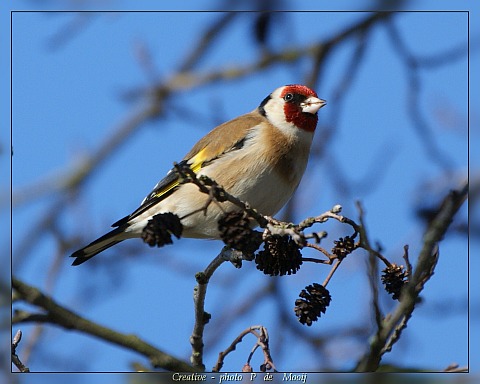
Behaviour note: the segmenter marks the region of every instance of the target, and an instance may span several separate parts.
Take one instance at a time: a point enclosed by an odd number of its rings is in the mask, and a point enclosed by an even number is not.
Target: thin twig
[[[333,259],[328,259],[326,260],[322,259],[318,259],[307,257],[302,257],[302,261],[305,262],[311,262],[321,264],[325,264],[330,265],[333,263]]]
[[[383,318],[382,312],[380,308],[379,300],[378,275],[378,259],[374,253],[370,252],[368,259],[368,278],[370,287],[372,294],[372,305],[373,315],[377,326],[377,330],[381,325],[381,322]]]
[[[409,247],[408,245],[404,245],[404,253],[403,257],[405,261],[406,265],[406,269],[407,277],[411,276],[412,274],[412,265],[409,259]]]
[[[373,255],[382,260],[387,267],[391,267],[391,264],[380,252],[371,247],[370,241],[368,237],[364,221],[364,210],[362,205],[360,201],[356,201],[355,203],[357,207],[359,214],[359,219],[360,225],[358,225],[356,229],[360,236],[360,246],[369,252],[369,254]]]
[[[326,287],[328,284],[333,275],[340,265],[341,263],[344,259],[338,259],[331,269],[325,280],[322,285],[326,288]]]
[[[17,348],[20,342],[22,337],[22,333],[21,330],[18,330],[15,335],[12,341],[11,348],[11,356],[12,362],[19,370],[19,371],[23,373],[30,372],[29,368],[22,363],[16,352],[16,348]]]
[[[302,258],[302,260],[307,261],[313,261],[313,262],[329,264],[331,265],[336,256],[332,255],[327,251],[323,248],[315,244],[309,243],[307,243],[303,246],[307,247],[312,248],[324,254],[328,259],[329,260],[319,260],[307,258]]]
[[[269,346],[269,339],[267,330],[264,326],[256,325],[248,328],[241,332],[233,341],[228,348],[220,352],[217,361],[215,365],[212,369],[212,372],[218,372],[222,369],[224,362],[225,357],[236,349],[236,347],[243,339],[249,333],[254,335],[257,339],[257,340],[250,353],[247,359],[247,365],[249,366],[254,353],[259,347],[262,349],[264,356],[264,362],[263,366],[267,369],[268,367],[276,371],[275,366],[271,357]]]

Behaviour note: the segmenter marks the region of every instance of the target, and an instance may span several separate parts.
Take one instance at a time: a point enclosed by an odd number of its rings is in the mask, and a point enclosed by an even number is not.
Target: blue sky
[[[105,13],[79,14],[34,12],[13,14],[13,37],[12,136],[14,149],[12,183],[14,192],[28,194],[41,180],[59,180],[78,165],[82,158],[96,150],[122,122],[141,108],[141,100],[126,102],[125,95],[148,86],[151,81],[134,54],[139,46],[148,47],[156,76],[166,78],[174,72],[185,56],[192,41],[219,14],[211,13]],[[369,234],[381,242],[387,257],[400,264],[403,245],[408,242],[412,256],[420,250],[423,225],[415,218],[411,208],[430,184],[437,181],[443,170],[432,161],[418,137],[409,114],[410,97],[405,65],[393,48],[385,28],[374,28],[357,74],[341,105],[334,105],[336,88],[344,80],[353,45],[346,44],[329,58],[316,92],[329,103],[320,113],[319,126],[335,125],[334,135],[321,162],[311,162],[296,197],[295,221],[320,213],[338,203],[344,205],[344,214],[356,219],[355,198],[363,202]],[[134,210],[153,186],[205,133],[219,123],[251,110],[271,91],[282,84],[303,82],[309,62],[301,61],[293,66],[277,66],[245,79],[223,82],[185,92],[166,104],[166,117],[145,123],[91,178],[83,188],[81,197],[61,217],[59,225],[63,234],[80,236],[84,244],[107,231],[111,223]],[[126,333],[135,333],[180,358],[188,359],[192,316],[193,273],[203,269],[221,247],[221,243],[183,239],[161,250],[123,243],[120,250],[142,252],[140,264],[132,255],[124,265],[114,265],[114,252],[99,255],[87,265],[72,268],[66,253],[52,290],[55,299],[91,319]],[[468,251],[465,237],[451,235],[442,246],[440,262],[424,293],[426,304],[417,309],[403,338],[385,358],[385,363],[442,370],[451,362],[468,365],[468,328],[466,308],[468,297]],[[466,57],[419,73],[422,84],[419,101],[426,123],[431,127],[439,148],[450,160],[453,181],[466,175],[468,162],[468,65]],[[129,362],[143,359],[85,336],[49,328],[44,335],[49,342],[42,356],[54,355],[54,360],[39,356],[30,363],[39,371],[70,370],[115,371],[128,369]],[[324,334],[365,321],[369,301],[364,254],[349,256],[329,286],[333,301],[325,316],[307,331],[313,335]],[[399,13],[394,21],[411,51],[425,58],[439,54],[467,41],[467,13],[442,12],[420,13]],[[288,28],[280,29],[272,44],[279,49],[286,41],[304,46],[329,36],[366,14],[345,12],[315,13],[285,13]],[[210,283],[206,309],[214,315],[246,301],[250,290],[266,285],[268,278],[247,264],[240,271],[224,264]],[[202,72],[253,62],[259,53],[246,29],[250,15],[242,15],[197,68]],[[29,284],[45,288],[55,260],[55,237],[47,235],[12,271]],[[48,210],[59,195],[36,192],[31,203],[24,203],[13,209],[12,234],[13,255],[26,240],[25,236]],[[225,339],[206,355],[207,368],[213,366],[219,349],[225,348],[240,331],[257,322],[274,329],[278,324],[273,303],[267,299],[262,307],[240,321],[233,321]],[[291,304],[303,287],[314,281],[323,281],[329,269],[313,265],[282,281],[282,292]],[[292,342],[292,354],[279,356],[281,370],[308,370],[315,365],[311,350]],[[351,370],[359,346],[339,343],[331,346],[330,354],[337,357],[336,370]],[[471,55],[471,80],[477,79],[479,30],[477,5],[470,15],[470,35],[477,48]],[[225,370],[238,370],[252,344],[248,342],[226,361]],[[478,294],[471,288],[471,337],[478,334]],[[53,45],[75,21],[85,23],[83,28],[58,47]],[[474,107],[470,112],[470,142],[479,141],[478,112]],[[9,138],[7,130],[1,129],[2,158],[6,159]],[[339,174],[347,176],[351,192],[336,183]],[[72,356],[90,356],[85,364],[69,361]],[[472,345],[472,369],[478,359],[478,348]],[[341,234],[339,225],[326,228],[333,236]],[[215,328],[206,326],[206,341],[214,336]],[[478,89],[471,88],[471,98],[478,103]],[[205,9],[216,8],[213,2],[203,1]],[[470,258],[470,268],[478,267],[478,260]],[[373,176],[373,186],[361,181]],[[66,344],[70,352],[57,353]],[[273,346],[280,335],[271,334]],[[385,311],[391,306],[388,300],[383,301]],[[25,336],[33,328],[24,325]],[[7,190],[2,179],[2,197]],[[9,13],[2,8],[2,20]],[[300,362],[295,356],[307,356]]]

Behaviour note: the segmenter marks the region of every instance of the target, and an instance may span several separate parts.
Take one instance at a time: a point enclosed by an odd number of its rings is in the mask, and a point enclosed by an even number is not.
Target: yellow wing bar
[[[191,163],[190,168],[195,174],[201,169],[204,162],[206,158],[206,149],[204,149],[199,152],[193,157],[188,162]],[[161,188],[154,193],[150,198],[158,198],[166,194],[173,189],[179,185],[178,179],[173,179],[170,183],[166,184],[163,188]]]

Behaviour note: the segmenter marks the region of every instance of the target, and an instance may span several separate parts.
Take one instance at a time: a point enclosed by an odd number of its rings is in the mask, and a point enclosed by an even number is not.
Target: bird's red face
[[[318,118],[317,113],[320,108],[327,103],[323,100],[318,98],[316,92],[305,86],[301,85],[286,85],[283,89],[280,95],[284,102],[284,106],[283,108],[286,122],[292,123],[297,127],[313,133],[316,128]]]

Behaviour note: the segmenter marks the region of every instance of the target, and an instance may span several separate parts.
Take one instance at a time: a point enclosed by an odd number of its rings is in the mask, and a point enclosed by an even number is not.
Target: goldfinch
[[[212,179],[232,195],[245,202],[262,214],[271,216],[278,212],[290,198],[299,184],[307,165],[311,145],[318,119],[316,112],[326,104],[312,89],[302,85],[287,85],[277,89],[264,99],[256,109],[216,127],[200,140],[183,159],[182,163],[188,165],[198,176],[205,175]],[[126,239],[142,237],[142,231],[152,217],[160,213],[170,212],[179,216],[183,227],[182,237],[219,239],[218,221],[226,211],[236,209],[228,202],[221,203],[222,208],[215,204],[210,204],[205,212],[201,210],[206,204],[208,196],[198,190],[197,186],[191,183],[179,184],[179,175],[172,169],[155,187],[134,212],[113,224],[114,229],[71,255],[75,259],[71,265],[79,265],[108,248]]]

